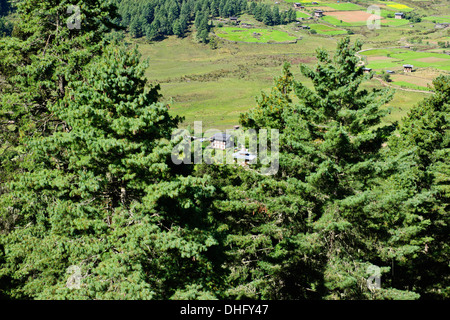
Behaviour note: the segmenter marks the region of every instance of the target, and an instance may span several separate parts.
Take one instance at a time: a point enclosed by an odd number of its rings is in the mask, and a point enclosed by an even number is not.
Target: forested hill
[[[399,299],[446,300],[450,299],[450,75],[442,74],[433,79],[434,93],[413,103],[402,122],[383,122],[391,106],[398,104],[390,87],[366,86],[375,73],[366,73],[360,64],[361,40],[347,35],[337,41],[334,53],[318,47],[313,64],[300,63],[298,76],[286,62],[269,91],[261,91],[253,107],[241,111],[238,134],[248,135],[242,146],[251,148],[254,131],[259,141],[256,164],[229,163],[227,157],[238,150],[211,149],[208,141],[197,150],[196,143],[177,135],[182,117],[168,108],[159,84],[150,82],[146,75],[151,66],[137,48],[110,36],[120,15],[114,5],[104,0],[77,0],[83,18],[79,29],[69,27],[68,1],[52,0],[17,0],[13,34],[0,38],[0,299],[43,300],[207,300],[328,300]],[[187,22],[210,21],[214,1],[154,1],[123,1],[117,4],[123,17],[126,2],[143,17],[151,18],[147,27],[159,34],[163,19],[167,28],[172,7],[174,23],[185,16]],[[223,15],[236,14],[238,0],[216,3]],[[217,52],[187,38],[191,45],[209,54]],[[209,113],[213,109],[205,104],[201,112]],[[151,43],[155,48],[167,43]],[[247,79],[235,80],[241,86]],[[301,52],[305,42],[297,44]],[[203,160],[195,161],[200,152]]]
[[[148,40],[154,40],[166,35],[176,35],[182,38],[187,31],[190,24],[194,22],[201,39],[205,39],[209,30],[210,26],[208,22],[210,18],[217,17],[222,17],[226,18],[238,15],[244,12],[254,15],[256,19],[263,22],[268,25],[277,25],[291,22],[296,20],[296,14],[294,10],[280,11],[277,6],[271,6],[267,4],[259,4],[245,0],[146,0],[142,1],[130,0],[114,0],[118,8],[118,11],[121,17],[120,22],[124,27],[128,27],[130,32],[133,37],[141,37],[145,36]]]

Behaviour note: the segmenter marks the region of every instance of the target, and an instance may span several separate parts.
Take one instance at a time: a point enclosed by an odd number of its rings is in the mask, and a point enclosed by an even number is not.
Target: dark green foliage
[[[381,78],[386,82],[390,82],[392,81],[391,78],[390,74],[386,72],[383,70],[381,74]]]
[[[424,17],[420,14],[415,12],[405,12],[404,14],[404,18],[412,22],[413,23],[420,23],[422,21],[422,17]]]
[[[259,281],[263,279],[268,287],[270,282],[284,285],[267,291],[265,298],[319,298],[335,299],[375,298],[364,282],[368,267],[379,262],[378,257],[372,253],[377,244],[373,237],[377,233],[367,233],[372,227],[372,221],[361,213],[364,208],[362,194],[372,186],[378,170],[379,150],[393,128],[389,127],[372,128],[379,124],[384,112],[379,108],[392,98],[392,94],[385,90],[371,92],[359,89],[359,85],[366,78],[354,54],[361,48],[360,42],[350,46],[348,38],[341,41],[333,58],[321,49],[317,53],[319,63],[313,70],[302,65],[301,72],[313,82],[314,90],[310,89],[292,79],[288,66],[284,70],[284,76],[276,80],[276,86],[269,96],[263,95],[257,107],[242,117],[242,125],[254,128],[278,128],[280,132],[280,169],[277,176],[258,183],[264,189],[259,189],[259,193],[264,195],[260,205],[267,210],[267,216],[277,216],[271,224],[279,233],[279,240],[271,245],[264,259],[269,269],[277,272],[261,273]],[[392,288],[386,288],[375,293],[385,297],[400,295],[412,296]],[[253,185],[246,190],[246,198],[252,195],[257,186]],[[300,102],[292,103],[291,92],[295,93]],[[278,201],[284,205],[275,205]]]
[[[246,167],[213,164],[175,165],[170,157],[177,142],[170,137],[182,119],[169,115],[168,106],[160,102],[159,85],[149,85],[144,75],[149,67],[137,51],[119,43],[124,34],[111,31],[117,22],[128,26],[132,35],[152,40],[168,34],[183,36],[192,21],[198,40],[216,48],[216,38],[209,39],[211,17],[236,15],[247,9],[245,1],[224,0],[182,1],[119,1],[122,20],[115,13],[115,7],[98,1],[80,1],[83,17],[80,30],[67,28],[67,2],[25,0],[17,2],[18,23],[11,35],[0,40],[0,121],[0,299],[352,299],[448,299],[450,295],[449,245],[450,161],[450,76],[440,76],[433,81],[435,94],[417,104],[400,125],[382,125],[383,107],[394,95],[389,89],[362,89],[360,85],[374,75],[364,73],[355,54],[363,44],[341,39],[333,56],[318,48],[316,67],[300,66],[301,73],[313,84],[309,87],[295,80],[288,63],[270,91],[259,96],[256,107],[241,115],[240,124],[249,129],[279,129],[280,168],[274,175],[261,175],[259,164]],[[251,1],[249,11],[267,24],[287,23],[291,13]],[[368,288],[367,280],[374,275],[381,276],[381,288]],[[70,288],[71,272],[79,272],[79,288]]]
[[[9,36],[11,35],[13,28],[13,26],[11,22],[7,21],[4,17],[8,15],[11,11],[11,6],[8,0],[0,0],[0,37]]]
[[[0,128],[2,152],[0,154],[0,174],[2,183],[7,180],[17,167],[25,153],[23,146],[27,144],[27,140],[36,136],[51,134],[62,122],[47,108],[65,95],[66,89],[72,81],[79,79],[81,70],[93,57],[101,54],[104,33],[115,25],[110,22],[115,16],[115,7],[101,1],[93,1],[79,2],[81,18],[79,29],[67,27],[71,15],[68,11],[69,3],[58,1],[44,1],[26,0],[16,2],[18,18],[11,37],[0,39],[0,101]]]
[[[160,0],[156,1],[152,0],[143,1],[125,0],[115,0],[121,17],[121,24],[129,29],[132,36],[138,38],[144,36],[149,40],[155,40],[168,35],[176,35],[180,37],[184,36],[188,30],[189,24],[195,20],[195,25],[197,29],[200,17],[202,21],[201,29],[196,33],[201,42],[206,42],[209,31],[205,32],[205,26],[208,22],[210,18],[219,16],[226,17],[241,14],[246,8],[246,0],[205,0],[201,1],[185,0]],[[206,18],[206,23],[202,22]]]
[[[267,4],[259,4],[255,2],[251,2],[249,8],[250,13],[254,15],[255,19],[265,24],[270,26],[290,23],[291,22],[296,21],[296,12],[291,7],[286,11],[280,12],[278,6],[271,6]]]
[[[10,1],[6,0],[0,0],[0,17],[1,17],[5,16],[9,14],[12,8],[11,7]]]
[[[203,43],[207,43],[208,41],[208,37],[210,29],[210,25],[208,24],[209,10],[197,12],[195,20],[195,25],[197,32],[196,36],[199,41]]]
[[[248,271],[247,276],[252,278],[252,292],[262,292],[262,298],[391,299],[448,298],[449,264],[448,234],[449,230],[448,204],[450,167],[449,162],[449,78],[441,76],[433,82],[437,93],[413,109],[400,130],[400,136],[390,134],[395,127],[379,125],[384,112],[379,108],[393,97],[387,90],[369,92],[358,88],[365,77],[354,54],[362,46],[357,41],[352,47],[347,38],[339,43],[335,56],[331,59],[325,51],[317,50],[319,64],[313,69],[302,66],[300,71],[313,82],[314,91],[294,81],[287,64],[270,95],[262,94],[257,107],[241,117],[242,124],[251,128],[278,128],[280,132],[280,170],[274,178],[260,178],[248,185],[250,174],[239,174],[238,193],[229,191],[228,198],[244,195],[247,203],[257,203],[269,220],[257,224],[251,221],[253,238],[264,237],[265,247],[244,250],[252,257],[257,257],[258,265]],[[376,267],[381,277],[381,288],[368,290],[366,281]],[[268,237],[267,230],[277,230],[279,239]],[[295,93],[300,102],[293,104],[291,92]],[[274,206],[277,201],[283,201],[283,206]],[[382,143],[387,143],[388,147],[383,150]],[[270,282],[279,284],[272,288]]]
[[[296,14],[294,10],[290,9],[285,12],[280,12],[278,6],[272,6],[265,4],[258,4],[252,2],[248,5],[246,0],[204,0],[200,1],[188,0],[148,0],[144,1],[124,0],[115,0],[121,17],[121,24],[128,29],[133,37],[138,38],[144,36],[149,40],[156,40],[168,35],[175,35],[182,37],[187,33],[189,25],[193,22],[197,30],[197,38],[202,42],[207,42],[209,30],[205,26],[211,18],[218,17],[228,18],[233,16],[237,16],[247,11],[255,16],[256,20],[264,22],[267,25],[275,25],[284,24],[296,21]],[[205,19],[207,23],[203,22],[199,30],[199,23]]]
[[[12,34],[13,28],[13,24],[5,19],[1,17],[0,18],[0,37],[10,36]]]
[[[440,76],[434,80],[435,94],[413,108],[401,126],[399,136],[393,135],[388,144],[389,148],[386,153],[386,164],[385,171],[388,175],[379,181],[380,186],[370,197],[372,201],[368,208],[375,216],[384,217],[385,223],[378,225],[380,238],[386,242],[379,250],[380,257],[388,264],[392,264],[392,271],[386,278],[397,288],[405,288],[417,292],[425,299],[448,299],[450,294],[448,289],[450,280],[448,235],[450,231],[449,223],[450,169],[450,131],[449,127],[450,101],[450,77]]]
[[[1,217],[11,217],[14,227],[1,240],[6,252],[2,272],[21,284],[9,292],[12,297],[98,299],[127,299],[212,298],[219,293],[220,264],[211,262],[212,248],[220,243],[214,237],[208,206],[214,188],[208,186],[207,178],[177,177],[172,173],[170,156],[173,144],[167,142],[178,121],[170,117],[166,106],[158,102],[158,87],[147,89],[143,75],[147,65],[141,63],[137,51],[127,51],[121,48],[107,47],[103,55],[88,64],[81,81],[72,82],[63,99],[49,107],[61,121],[56,132],[47,137],[37,137],[31,140],[28,148],[30,152],[24,164],[29,169],[10,184],[10,192],[2,197]],[[80,268],[83,279],[81,289],[73,290],[66,286],[67,272],[72,265]]]

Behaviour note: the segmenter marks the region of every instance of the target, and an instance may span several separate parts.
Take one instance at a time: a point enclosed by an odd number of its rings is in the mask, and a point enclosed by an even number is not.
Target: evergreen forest
[[[266,176],[256,169],[215,163],[175,164],[171,153],[180,141],[171,136],[179,128],[183,118],[171,112],[158,84],[149,82],[145,74],[152,66],[135,47],[116,35],[121,32],[128,37],[156,41],[166,36],[186,37],[193,25],[201,42],[208,42],[212,16],[226,18],[245,13],[271,27],[295,21],[295,11],[279,11],[274,5],[243,0],[79,0],[81,28],[68,28],[72,14],[67,11],[70,1],[40,0],[17,0],[14,4],[1,0],[0,11],[0,299],[27,300],[57,299],[94,300],[243,300],[444,300],[450,298],[449,204],[450,200],[450,76],[442,74],[433,79],[434,93],[413,105],[405,118],[392,124],[381,121],[389,111],[384,106],[394,98],[393,88],[365,88],[362,84],[374,75],[363,71],[356,53],[362,49],[362,41],[341,37],[332,53],[318,47],[315,66],[283,64],[269,92],[262,92],[253,106],[238,116],[241,128],[263,130],[279,130],[279,170]],[[75,289],[68,283],[75,269],[79,274],[80,286]],[[379,288],[367,285],[374,276],[382,280]],[[307,84],[295,78],[294,69],[307,79]]]

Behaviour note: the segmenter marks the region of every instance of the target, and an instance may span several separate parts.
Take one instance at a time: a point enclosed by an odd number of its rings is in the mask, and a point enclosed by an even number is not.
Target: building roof
[[[233,158],[238,159],[246,160],[251,161],[257,158],[255,154],[252,154],[244,150],[242,150],[235,153],[233,153]]]
[[[403,65],[404,68],[413,68],[413,65],[407,64]]]
[[[211,137],[211,140],[220,141],[228,141],[232,140],[232,136],[225,133],[215,133],[217,134],[213,134],[215,135]]]
[[[373,69],[365,67],[366,68],[362,68],[364,69],[362,70],[369,71]]]
[[[401,12],[397,12],[397,13],[394,14],[396,15],[403,15],[405,14]]]

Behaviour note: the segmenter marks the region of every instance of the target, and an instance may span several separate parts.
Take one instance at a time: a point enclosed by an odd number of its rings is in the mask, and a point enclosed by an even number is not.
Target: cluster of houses
[[[224,150],[234,148],[234,139],[231,135],[224,133],[217,133],[209,139],[211,143],[209,147],[215,149]],[[256,155],[249,152],[245,147],[241,147],[240,151],[235,147],[235,151],[232,155],[236,162],[244,166],[248,165],[252,161],[256,159]],[[235,126],[235,129],[238,129],[240,127]]]
[[[293,5],[295,9],[304,10],[305,10],[305,6],[300,3],[294,3]],[[402,12],[396,12],[395,15],[395,19],[403,19],[405,18],[405,14]],[[315,17],[319,18],[323,16],[323,11],[321,10],[315,10],[314,15]],[[316,5],[319,3],[315,2],[311,2],[312,5]]]
[[[256,159],[257,155],[249,152],[250,151],[243,146],[239,148],[235,148],[234,141],[234,137],[226,133],[220,132],[215,134],[209,138],[201,138],[200,141],[209,141],[210,145],[206,148],[218,149],[219,150],[233,149],[235,151],[232,155],[236,162],[237,163],[243,166],[246,166]],[[234,130],[239,130],[239,126],[234,126]],[[194,139],[198,139],[194,137],[189,137]]]
[[[295,9],[304,10],[305,8],[305,6],[300,3],[294,3],[293,5]],[[323,11],[321,10],[315,10],[314,15],[315,17],[319,18],[323,16]],[[311,4],[319,4],[316,2],[311,2]]]
[[[409,64],[404,64],[403,67],[405,73],[411,73],[413,69],[413,65]],[[369,73],[373,70],[370,68],[364,67],[363,70],[365,73]],[[396,72],[390,70],[386,70],[387,73],[392,74]]]
[[[303,10],[304,8],[305,10],[305,5],[304,7],[301,3],[295,3],[293,4],[294,8]],[[318,2],[311,2],[312,5],[318,5]]]
[[[295,9],[304,10],[305,8],[305,6],[300,3],[294,3],[293,5]],[[321,10],[315,10],[314,15],[315,17],[319,18],[323,16],[323,11]],[[312,5],[316,5],[319,3],[315,2],[311,2]]]

